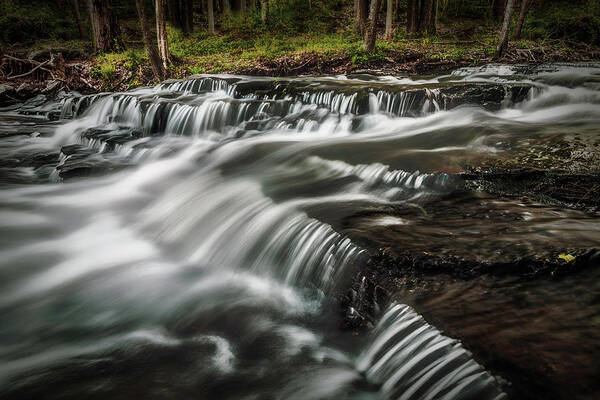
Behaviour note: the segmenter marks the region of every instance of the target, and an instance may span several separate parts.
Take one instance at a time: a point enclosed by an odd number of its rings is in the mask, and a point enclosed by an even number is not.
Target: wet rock
[[[17,95],[21,98],[28,98],[32,96],[34,92],[35,88],[30,83],[24,82],[26,83],[23,83],[18,87],[16,91]]]
[[[11,85],[7,84],[0,84],[0,107],[3,107],[8,106],[17,102],[16,96],[16,92],[15,88]]]
[[[526,197],[542,203],[592,211],[600,209],[600,176],[593,174],[577,174],[559,170],[542,171],[525,167],[512,169],[486,168],[470,169],[469,173],[463,175],[469,187],[502,196],[513,197]]]
[[[42,91],[42,93],[50,93],[56,90],[61,86],[62,82],[57,80],[51,80]]]

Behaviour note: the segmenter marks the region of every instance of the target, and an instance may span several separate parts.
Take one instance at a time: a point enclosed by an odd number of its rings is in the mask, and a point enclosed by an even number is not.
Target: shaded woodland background
[[[339,66],[349,64],[371,68],[379,62],[398,63],[418,59],[425,63],[453,60],[474,64],[492,60],[540,62],[550,60],[597,59],[600,42],[600,2],[594,0],[264,0],[0,0],[0,48],[2,53],[22,56],[48,49],[60,52],[62,57],[92,60],[91,77],[110,81],[124,69],[133,72],[127,81],[131,85],[194,73],[214,72],[285,73],[319,72],[317,67],[307,70],[302,65],[325,64],[339,58]],[[3,73],[5,77],[16,73],[10,65]],[[48,70],[44,65],[37,72]]]

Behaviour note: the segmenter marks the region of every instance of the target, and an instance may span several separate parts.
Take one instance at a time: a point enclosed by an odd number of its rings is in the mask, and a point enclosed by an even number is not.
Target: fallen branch
[[[38,69],[42,68],[42,67],[50,62],[50,60],[49,60],[42,63],[39,63],[38,65],[28,72],[20,75],[12,76],[7,77],[8,80],[20,78],[30,75]],[[50,72],[50,71],[44,68],[43,70]]]

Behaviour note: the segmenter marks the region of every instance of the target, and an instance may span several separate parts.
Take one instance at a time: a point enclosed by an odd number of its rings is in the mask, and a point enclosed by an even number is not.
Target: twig
[[[34,60],[22,59],[14,57],[9,55],[6,55],[2,58],[6,59],[20,62],[25,63],[37,65],[43,64],[39,62]],[[46,62],[48,62],[47,60]]]
[[[15,79],[27,76],[29,75],[38,69],[42,67],[46,64],[50,62],[50,60],[49,60],[42,63],[41,63],[28,72],[20,75],[13,76],[7,77],[8,80]],[[44,70],[50,72],[50,71],[44,68]]]

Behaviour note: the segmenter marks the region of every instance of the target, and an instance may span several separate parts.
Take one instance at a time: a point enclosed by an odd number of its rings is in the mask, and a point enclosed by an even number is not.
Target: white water
[[[391,306],[362,350],[348,346],[348,334],[339,333],[330,314],[328,300],[366,260],[366,252],[343,232],[344,218],[361,209],[386,209],[398,204],[418,208],[424,201],[433,201],[455,190],[457,181],[443,171],[454,159],[504,151],[515,125],[524,133],[548,123],[592,127],[600,121],[597,68],[519,77],[519,83],[531,89],[522,101],[512,102],[508,86],[502,86],[504,97],[494,106],[474,104],[467,97],[461,107],[449,109],[453,100],[432,84],[504,83],[517,79],[509,67],[460,72],[449,76],[423,80],[384,78],[371,83],[358,79],[269,80],[238,77],[205,77],[122,93],[68,98],[54,106],[29,107],[41,115],[58,106],[63,120],[53,125],[38,116],[30,119],[43,134],[2,138],[0,145],[7,158],[29,159],[32,155],[62,151],[55,164],[22,168],[9,166],[5,173],[19,183],[5,184],[0,199],[2,238],[0,242],[0,309],[5,319],[0,330],[0,392],[11,398],[23,396],[58,398],[72,392],[77,397],[127,397],[130,390],[145,397],[258,398],[312,399],[339,398],[409,399],[503,398],[496,381],[458,342],[446,337],[405,306]],[[17,111],[4,112],[0,130],[25,129]],[[70,165],[101,170],[92,176],[72,180],[64,172]],[[389,216],[381,225],[409,224],[403,219]],[[253,85],[268,85],[269,91],[258,91]],[[65,145],[78,145],[71,154]]]

